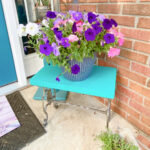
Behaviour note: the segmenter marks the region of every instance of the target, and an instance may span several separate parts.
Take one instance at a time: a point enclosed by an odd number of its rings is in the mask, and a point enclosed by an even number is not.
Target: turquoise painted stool
[[[56,81],[56,76],[61,73],[61,69],[57,66],[48,66],[46,65],[36,74],[30,79],[30,84],[36,86],[41,87],[45,93],[46,91],[47,93],[47,104],[42,106],[46,117],[44,120],[44,126],[46,126],[48,119],[48,114],[46,110],[48,105],[50,105],[52,102],[56,108],[59,104],[66,105],[73,105],[69,103],[63,103],[55,100],[56,96],[56,91],[54,90],[54,97],[50,89],[58,89],[61,90],[74,92],[84,94],[101,97],[109,99],[108,100],[108,104],[106,112],[107,117],[106,122],[106,126],[108,129],[110,118],[111,99],[114,99],[115,95],[116,79],[116,75],[117,71],[116,68],[108,67],[94,66],[91,75],[85,80],[77,82],[70,81],[66,79],[62,76],[60,78],[60,82]],[[96,110],[98,109],[92,108],[90,108]],[[44,105],[44,100],[43,103]],[[75,105],[78,106],[80,105]],[[88,107],[83,107],[86,108]]]
[[[56,101],[65,101],[67,98],[68,92],[66,91],[60,90],[56,90]],[[40,87],[39,87],[35,94],[33,98],[35,100],[42,100],[43,93],[43,89]],[[44,66],[49,66],[46,61],[45,59],[43,60]],[[54,96],[54,90],[52,89],[51,88],[52,96]],[[45,92],[44,99],[46,100],[47,99],[46,95],[48,94]]]

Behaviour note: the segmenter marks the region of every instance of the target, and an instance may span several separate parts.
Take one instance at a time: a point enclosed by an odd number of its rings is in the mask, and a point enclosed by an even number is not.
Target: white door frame
[[[18,24],[18,18],[16,10],[15,1],[13,0],[2,0],[3,11],[4,13],[7,29],[10,43],[13,57],[15,67],[16,71],[16,73],[18,81],[15,83],[11,84],[7,86],[7,85],[1,88],[0,89],[0,95],[11,92],[12,91],[15,89],[22,87],[26,85],[27,85],[27,80],[25,72],[24,62],[23,57],[23,46],[22,42],[17,33]]]

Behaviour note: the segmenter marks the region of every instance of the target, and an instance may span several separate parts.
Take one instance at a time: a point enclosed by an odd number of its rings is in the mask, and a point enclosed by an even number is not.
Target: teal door
[[[6,24],[3,11],[2,4],[1,0],[0,1],[0,87],[13,82],[17,81],[16,70],[15,72],[14,62],[13,60],[12,53],[9,40],[8,34],[6,26]]]

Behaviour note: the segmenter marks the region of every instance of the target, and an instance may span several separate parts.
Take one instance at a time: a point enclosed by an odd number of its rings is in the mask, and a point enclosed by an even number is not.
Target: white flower
[[[32,36],[33,36],[39,33],[39,26],[35,23],[28,23],[26,26],[26,33]]]
[[[19,24],[18,31],[18,33],[19,37],[26,36],[27,35],[26,31],[26,27],[22,24]]]
[[[48,21],[45,19],[43,19],[42,22],[43,25],[47,27],[49,26]]]

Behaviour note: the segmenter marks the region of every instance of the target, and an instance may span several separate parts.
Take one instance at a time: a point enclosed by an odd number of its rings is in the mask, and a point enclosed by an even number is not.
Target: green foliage
[[[138,150],[138,146],[137,148],[136,146],[132,144],[127,142],[126,140],[121,138],[118,134],[114,134],[110,131],[106,131],[108,132],[104,132],[98,136],[97,135],[97,139],[102,141],[104,144],[102,148],[104,150]]]

